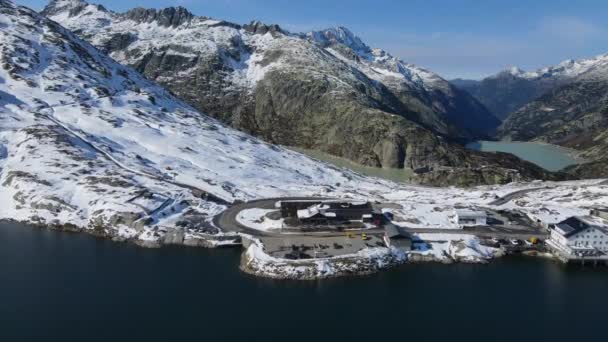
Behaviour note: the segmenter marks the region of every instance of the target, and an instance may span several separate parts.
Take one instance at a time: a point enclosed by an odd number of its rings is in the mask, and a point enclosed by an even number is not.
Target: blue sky
[[[408,1],[386,0],[302,0],[296,1],[274,0],[97,0],[94,2],[116,11],[122,11],[136,6],[151,7],[164,7],[182,5],[194,13],[244,23],[257,19],[269,23],[276,23],[292,31],[304,31],[339,25],[348,27],[372,47],[380,47],[407,61],[430,69],[447,78],[461,77],[477,78],[494,73],[507,67],[515,65],[527,70],[554,64],[569,58],[582,58],[608,52],[608,26],[604,17],[608,10],[608,1],[576,0],[513,0],[509,1],[491,0],[412,0]],[[15,0],[19,3],[37,9],[43,8],[47,0]]]

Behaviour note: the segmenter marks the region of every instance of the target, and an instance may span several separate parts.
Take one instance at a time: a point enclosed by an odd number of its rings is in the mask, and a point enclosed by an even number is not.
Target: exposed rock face
[[[593,147],[595,138],[603,133],[604,129],[608,126],[608,118],[606,114],[608,103],[606,96],[608,89],[608,81],[578,81],[560,87],[548,93],[514,113],[506,120],[500,128],[499,136],[513,140],[531,140],[535,139],[579,149],[585,149]]]
[[[174,28],[191,21],[194,16],[186,9],[182,7],[171,7],[159,10],[140,8],[136,8],[129,11],[124,14],[124,17],[138,23],[149,23],[154,22],[161,26]]]
[[[566,173],[573,179],[589,179],[604,178],[608,178],[608,158],[603,157],[594,161],[568,167],[563,171]]]
[[[252,34],[259,34],[263,35],[269,32],[273,34],[279,34],[277,33],[285,34],[289,34],[282,30],[279,26],[275,24],[271,25],[267,25],[261,22],[257,21],[252,21],[251,23],[243,26],[244,30]]]
[[[56,15],[67,12],[68,16],[76,16],[87,10],[90,6],[85,2],[78,0],[50,0],[48,6],[47,4],[45,15],[49,16]],[[96,11],[104,12],[108,11],[101,5],[93,5]]]
[[[125,13],[101,12],[91,6],[75,15],[57,10],[57,2],[43,11],[125,64],[132,66],[147,77],[163,85],[195,107],[240,130],[253,134],[273,143],[318,150],[350,159],[361,164],[378,167],[422,168],[463,166],[473,157],[454,142],[488,136],[500,122],[471,96],[430,71],[403,62],[380,49],[371,49],[351,32],[342,27],[304,34],[291,34],[277,26],[255,22],[242,26],[208,18],[187,15],[169,34],[150,25],[138,25],[159,17],[162,11],[138,10]],[[473,158],[493,167],[522,170],[528,166],[518,161],[507,165],[491,157],[479,155]],[[167,13],[180,13],[174,9]]]
[[[608,145],[608,87],[608,81],[589,79],[582,79],[560,87],[542,96],[511,115],[500,128],[499,135],[502,139],[542,141],[579,150],[582,157],[590,161],[600,160],[605,158]],[[585,175],[585,178],[602,176],[606,173],[596,167],[598,163],[585,166],[580,166],[575,174]]]

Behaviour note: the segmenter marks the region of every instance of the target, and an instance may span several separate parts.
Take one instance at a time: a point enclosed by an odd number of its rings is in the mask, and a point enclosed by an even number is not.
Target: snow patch
[[[282,228],[283,223],[283,219],[275,220],[269,219],[266,215],[272,212],[277,212],[273,209],[266,209],[252,208],[250,209],[246,209],[239,212],[236,217],[237,222],[247,227],[262,231],[279,230]]]

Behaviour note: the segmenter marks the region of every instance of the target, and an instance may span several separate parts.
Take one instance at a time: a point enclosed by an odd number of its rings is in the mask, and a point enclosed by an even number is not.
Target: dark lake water
[[[270,281],[251,277],[238,271],[240,249],[205,250],[179,247],[150,250],[93,238],[89,236],[45,231],[7,224],[0,226],[0,341],[70,341],[80,338],[84,341],[380,341],[384,339],[432,341],[581,341],[586,340],[605,341],[608,334],[605,323],[608,317],[608,269],[567,267],[555,263],[535,259],[507,258],[488,265],[440,265],[430,264],[408,265],[370,277],[313,282]]]

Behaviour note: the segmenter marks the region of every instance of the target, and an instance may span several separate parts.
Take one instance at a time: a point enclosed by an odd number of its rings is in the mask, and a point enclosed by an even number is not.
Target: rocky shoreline
[[[221,234],[214,235],[185,233],[176,237],[171,235],[155,241],[148,241],[136,239],[130,239],[106,233],[99,233],[101,230],[86,229],[68,224],[63,225],[39,224],[32,222],[25,222],[9,219],[0,219],[0,224],[19,224],[36,229],[43,229],[71,233],[85,233],[95,237],[123,243],[131,243],[139,247],[148,248],[161,248],[165,246],[178,245],[189,247],[209,248],[232,247],[242,246],[243,250],[241,255],[239,268],[243,272],[258,277],[285,280],[318,280],[343,277],[354,277],[372,275],[402,265],[410,263],[439,263],[443,264],[466,263],[486,264],[497,258],[513,254],[503,249],[499,249],[490,257],[481,258],[477,257],[465,257],[445,253],[440,256],[433,254],[427,254],[416,252],[406,252],[393,248],[377,247],[364,249],[357,253],[327,258],[290,260],[272,257],[264,252],[264,247],[260,240],[244,234]],[[534,251],[520,254],[528,256],[549,259],[555,259],[551,254]]]
[[[211,234],[192,232],[182,228],[172,230],[167,232],[160,238],[153,240],[145,240],[134,238],[129,238],[115,234],[109,233],[116,230],[106,229],[89,229],[70,224],[57,224],[39,223],[32,221],[23,221],[11,219],[0,219],[0,225],[5,224],[19,224],[36,229],[56,231],[70,233],[84,233],[98,238],[110,240],[114,242],[126,243],[130,243],[142,248],[160,248],[171,245],[181,245],[189,247],[193,247],[214,248],[230,246],[241,246],[241,237],[237,234],[225,233]]]
[[[364,276],[368,275],[409,263],[440,263],[444,264],[463,263],[470,263],[487,264],[493,259],[502,257],[510,254],[504,249],[498,248],[489,256],[482,257],[459,254],[459,251],[451,250],[440,255],[416,251],[406,252],[398,249],[385,247],[367,248],[356,253],[326,258],[293,260],[275,258],[265,253],[263,245],[260,240],[251,237],[243,236],[243,243],[244,250],[240,262],[240,269],[244,272],[255,276],[274,279],[301,280],[314,280],[353,276]],[[452,245],[457,249],[460,242]]]

